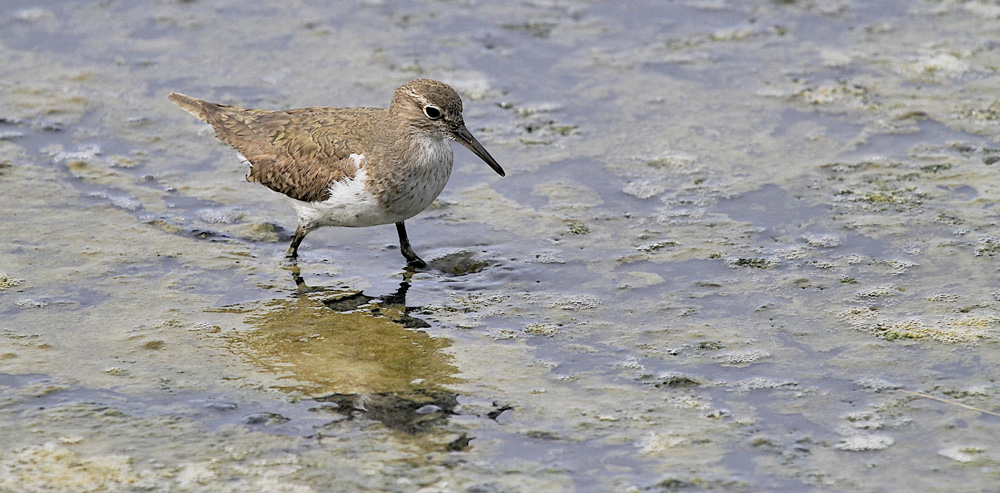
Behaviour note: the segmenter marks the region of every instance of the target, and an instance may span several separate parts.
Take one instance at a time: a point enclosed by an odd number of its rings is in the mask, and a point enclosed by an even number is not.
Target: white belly
[[[300,222],[309,225],[311,230],[316,227],[327,226],[360,227],[386,224],[394,222],[380,202],[370,191],[366,186],[367,178],[366,172],[362,169],[355,174],[354,178],[342,181],[331,186],[329,199],[322,201],[307,202],[292,199],[292,204],[298,214]]]
[[[422,157],[421,161],[393,171],[380,185],[370,180],[366,168],[374,163],[362,164],[365,156],[351,157],[361,166],[353,178],[338,182],[331,186],[329,199],[323,201],[307,202],[292,199],[292,204],[298,214],[300,222],[306,224],[310,229],[323,226],[362,227],[396,223],[412,217],[427,208],[441,192],[449,179],[453,160],[452,150],[449,142],[429,139],[424,144],[424,152],[417,154]]]

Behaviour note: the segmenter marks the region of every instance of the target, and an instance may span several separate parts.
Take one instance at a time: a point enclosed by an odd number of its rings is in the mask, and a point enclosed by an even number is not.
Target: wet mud
[[[568,1],[519,3],[358,1],[332,4],[162,1],[6,2],[0,10],[0,399],[0,491],[566,491],[773,490],[820,491],[991,490],[1000,478],[1000,288],[998,37],[1000,8],[986,2],[926,1],[584,2]],[[411,242],[430,267],[406,269],[392,227],[318,230],[308,237],[295,264],[282,258],[296,217],[282,197],[247,181],[236,154],[165,98],[170,90],[247,107],[385,106],[396,86],[417,76],[444,80],[461,92],[468,126],[508,173],[502,179],[460,147],[451,181],[437,202],[407,224]]]

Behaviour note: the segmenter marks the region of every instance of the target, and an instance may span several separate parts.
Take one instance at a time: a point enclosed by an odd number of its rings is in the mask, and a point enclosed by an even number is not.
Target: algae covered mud
[[[993,489],[1000,479],[999,258],[1000,7],[981,1],[792,1],[692,2],[401,2],[283,3],[280,7],[231,2],[7,2],[0,6],[0,210],[0,490],[401,491],[888,490]],[[385,106],[395,86],[420,76],[444,80],[461,92],[473,131],[509,173],[502,181],[460,148],[450,185],[432,208],[408,222],[411,240],[431,268],[405,272],[391,227],[319,230],[295,267],[282,260],[295,215],[281,197],[247,182],[235,154],[164,98],[171,90],[248,107]]]

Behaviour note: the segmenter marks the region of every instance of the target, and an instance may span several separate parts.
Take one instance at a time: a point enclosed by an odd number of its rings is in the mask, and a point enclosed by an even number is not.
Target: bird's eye
[[[442,111],[437,107],[432,105],[428,105],[424,107],[424,112],[427,117],[432,120],[439,119],[442,115]]]

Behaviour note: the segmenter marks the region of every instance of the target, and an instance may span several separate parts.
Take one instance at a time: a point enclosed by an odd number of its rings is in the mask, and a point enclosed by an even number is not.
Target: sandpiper
[[[316,107],[275,111],[241,108],[199,100],[179,93],[171,93],[168,98],[191,114],[212,126],[220,139],[235,148],[249,167],[246,178],[290,197],[298,215],[298,225],[286,255],[291,258],[297,257],[299,245],[308,233],[322,226],[363,227],[395,223],[402,253],[410,265],[423,268],[427,264],[414,253],[407,236],[404,222],[428,207],[444,188],[452,171],[453,151],[447,140],[456,140],[483,160],[502,177],[506,173],[465,126],[462,114],[462,101],[456,91],[445,83],[429,79],[416,79],[397,88],[388,109]]]

